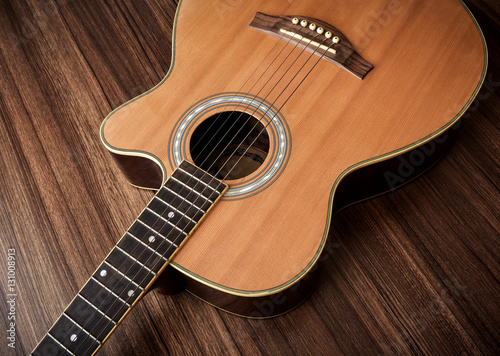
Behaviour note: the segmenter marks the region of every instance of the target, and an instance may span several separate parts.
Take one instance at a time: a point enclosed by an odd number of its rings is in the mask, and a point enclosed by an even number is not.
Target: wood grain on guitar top
[[[485,86],[460,127],[458,140],[446,158],[426,175],[397,191],[345,210],[335,218],[326,249],[324,276],[310,298],[299,309],[271,320],[249,320],[218,311],[186,293],[170,297],[149,293],[108,341],[99,355],[174,354],[431,354],[498,354],[500,335],[497,327],[499,315],[498,216],[498,128],[500,48],[497,38],[500,31],[500,12],[496,1],[466,1],[486,34],[491,60]],[[113,164],[97,133],[103,117],[112,109],[152,87],[164,77],[170,65],[170,41],[176,4],[170,1],[140,1],[78,2],[58,0],[42,2],[0,2],[0,163],[0,274],[0,294],[7,300],[7,250],[16,249],[16,302],[14,310],[5,302],[0,302],[0,313],[6,330],[15,315],[14,342],[6,331],[0,349],[0,355],[28,354],[151,198],[152,192],[132,188]],[[213,1],[218,16],[237,18],[245,1]],[[363,28],[359,35],[368,42],[377,40],[377,26],[385,26],[374,21],[372,34]],[[396,28],[404,29],[405,19],[394,16]],[[364,55],[374,50],[368,45],[359,51]],[[309,93],[301,99],[306,103],[316,93]],[[330,10],[347,16],[340,6]],[[343,124],[354,127],[356,121]]]

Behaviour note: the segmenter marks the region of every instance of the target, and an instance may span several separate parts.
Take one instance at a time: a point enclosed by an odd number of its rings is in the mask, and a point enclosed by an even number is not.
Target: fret
[[[127,233],[122,238],[116,246],[140,263],[150,270],[154,273],[158,273],[163,266],[169,259],[161,255],[153,249],[152,249],[141,241],[135,238],[131,235]]]
[[[143,225],[145,227],[151,232],[157,236],[161,237],[162,239],[171,245],[176,248],[178,248],[178,246],[176,244],[159,232],[157,231],[146,223],[141,220],[137,219],[136,221]],[[182,233],[181,232],[177,232],[178,236]]]
[[[92,276],[91,279],[96,282],[99,286],[103,288],[109,293],[116,298],[122,302],[127,306],[130,306],[130,303],[129,303],[122,298],[111,290],[98,280],[96,279]]]
[[[143,259],[144,260],[149,261],[152,255],[156,255],[155,261],[150,263],[154,267],[158,261],[158,257],[166,262],[168,258],[162,255],[157,251],[141,240],[130,233],[126,233],[123,237],[118,244],[121,248],[127,250],[131,255],[142,260],[140,261],[144,263]],[[150,268],[154,270],[151,266]]]
[[[201,189],[201,192],[195,189],[195,187],[188,186],[188,185],[182,182],[173,176],[171,177],[174,182],[172,182],[172,187],[176,186],[177,184],[176,183],[180,184],[183,187],[179,189],[178,187],[175,191],[183,191],[183,189],[184,187],[186,190],[187,189],[196,195],[196,196],[201,198],[211,203],[213,203],[213,201],[203,194],[203,189]],[[210,191],[211,195],[212,194],[214,192]],[[202,187],[199,188],[203,188],[203,185]],[[193,200],[196,201],[196,200],[197,199]]]
[[[47,333],[48,336],[61,347],[67,350],[67,348],[53,336],[49,333],[51,332]]]
[[[69,317],[73,320],[77,321],[79,325],[83,325],[87,329],[91,331],[97,338],[101,342],[117,323],[118,322],[112,319],[89,301],[79,294],[77,296],[64,312]]]
[[[154,232],[146,225],[140,221],[136,221],[131,227],[127,233],[146,244],[156,251],[161,255],[169,258],[172,254],[177,248],[177,246],[167,239],[161,236]]]
[[[159,208],[154,210],[158,211],[162,211],[163,209],[164,213],[163,214],[168,216],[169,213],[172,213],[176,215],[180,215],[193,222],[196,223],[194,220],[182,212],[171,205],[164,201],[156,195],[155,195],[149,205],[150,207],[153,204]]]
[[[77,326],[89,337],[95,341],[99,344],[101,344],[102,343],[80,324],[73,319],[67,314],[64,312],[63,311],[62,317],[65,317],[75,325]],[[95,330],[89,325],[92,332],[95,332]],[[55,332],[54,328],[51,332]]]
[[[130,305],[124,301],[99,282],[92,277],[91,278],[82,289],[79,294],[85,298],[89,302],[104,313],[113,320],[119,321],[128,309]]]
[[[105,261],[113,266],[121,272],[126,275],[143,288],[145,288],[149,283],[155,276],[153,272],[146,268],[141,264],[137,262],[128,255],[117,248],[114,248],[108,256]]]
[[[167,191],[172,194],[173,194],[178,197],[185,202],[189,204],[189,207],[193,207],[193,208],[198,210],[199,211],[203,214],[205,214],[206,211],[199,207],[198,205],[194,204],[193,200],[197,200],[196,199],[190,200],[183,196],[182,196],[174,190],[169,187],[165,184],[162,188],[161,190],[163,190]],[[167,181],[167,183],[169,182],[171,181]],[[208,202],[207,205],[209,204]]]
[[[65,348],[73,353],[78,351],[78,355],[91,355],[98,347],[102,343],[75,321],[71,319],[64,313],[57,321],[51,329],[48,334],[56,340]]]
[[[153,210],[148,207],[146,209],[164,222],[165,222],[176,229],[182,233],[187,235],[187,233],[182,229],[168,220],[169,219],[162,216]],[[165,225],[160,221],[159,223],[163,225]],[[167,236],[169,235],[167,234],[166,234]]]
[[[112,323],[114,324],[118,323],[116,321],[112,319],[107,315],[99,309],[84,297],[82,295],[78,294],[77,295],[76,299],[84,301],[85,303],[93,309],[95,310],[106,319]],[[70,312],[71,314],[71,311],[67,309],[66,312]],[[96,313],[91,313],[94,314]]]
[[[182,238],[187,236],[188,232],[182,230],[178,227],[168,222],[161,218],[155,213],[149,209],[145,209],[138,218],[137,220],[153,230],[173,243],[178,246]]]
[[[192,177],[196,177],[207,185],[212,188],[220,195],[221,195],[226,186],[217,179],[193,165],[186,161],[184,161],[178,167],[177,171],[183,172],[187,174]]]
[[[182,198],[194,205],[193,206],[206,212],[213,202],[218,196],[218,194],[207,189],[203,194],[192,187],[186,187],[185,183],[183,184],[179,183],[175,177],[171,177],[165,184],[163,187],[175,193]]]
[[[148,208],[153,211],[157,214],[160,214],[163,218],[168,220],[170,224],[177,226],[181,230],[187,232],[193,230],[197,223],[197,221],[195,221],[183,214],[168,208],[166,210],[164,205],[159,199],[154,199],[149,203]]]
[[[66,347],[61,343],[53,336],[49,333],[47,333],[47,335],[50,339],[56,343],[57,343],[58,347],[62,348],[63,349],[72,354],[75,354],[72,352]]]
[[[116,268],[105,261],[104,260],[102,266],[106,266],[110,268],[111,270],[116,272],[117,274],[117,275],[121,276],[135,286],[143,290],[143,288],[142,288],[129,277],[126,275],[122,273]]]
[[[184,193],[185,189],[183,188],[188,188],[195,191],[196,193],[201,194],[205,197],[213,201],[220,195],[214,188],[204,183],[199,183],[197,180],[193,179],[191,175],[183,173],[182,171],[177,171],[172,174],[171,179],[173,181],[169,183],[171,183],[174,187],[177,181],[183,186],[172,190],[178,191],[182,196],[188,197]]]
[[[196,226],[197,222],[181,212],[167,205],[158,198],[154,198],[147,207],[152,210],[156,213],[160,215],[171,223],[178,227],[183,231],[190,231]]]
[[[61,347],[67,350],[67,348],[53,336],[49,333],[51,332],[47,333],[48,336]]]
[[[46,335],[39,344],[32,354],[34,356],[69,356],[74,355],[74,353],[65,348],[61,343],[52,336],[50,334],[46,334]]]
[[[144,268],[151,272],[153,275],[157,275],[155,274],[157,273],[152,270],[146,265],[140,261],[136,258],[131,255],[126,251],[119,246],[118,245],[114,247],[119,250],[125,254],[130,258],[139,264]]]
[[[97,280],[104,285],[115,294],[119,296],[123,300],[129,304],[132,304],[138,296],[143,290],[143,288],[139,286],[134,282],[127,276],[119,271],[111,265],[105,262],[104,262],[98,270],[92,277]]]
[[[191,219],[195,221],[200,221],[203,216],[204,216],[204,212],[195,206],[193,206],[190,202],[173,192],[168,189],[162,189],[157,192],[156,197],[167,204],[166,201],[171,206],[176,208],[177,211],[179,211]]]
[[[203,176],[207,177],[207,182],[205,182],[201,179],[193,174],[190,173],[186,171],[180,166],[179,168],[178,166],[178,170],[189,176],[190,178],[195,180],[199,183],[220,195],[222,193],[214,187],[211,186],[207,183],[211,183],[209,182],[214,181],[213,177],[207,175],[203,173]],[[220,182],[216,181],[218,187],[219,184],[219,183]]]

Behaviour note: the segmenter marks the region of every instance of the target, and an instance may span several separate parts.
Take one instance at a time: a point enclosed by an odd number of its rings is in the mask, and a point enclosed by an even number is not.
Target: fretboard
[[[228,188],[225,184],[185,160],[179,166],[104,260],[31,354],[36,356],[69,355],[92,355],[97,351],[131,309],[148,290],[157,277],[169,263],[175,254],[208,212]]]

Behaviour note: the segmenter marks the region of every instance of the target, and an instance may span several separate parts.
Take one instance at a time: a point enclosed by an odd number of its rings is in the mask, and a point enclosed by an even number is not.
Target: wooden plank
[[[443,161],[421,178],[392,193],[346,209],[335,218],[324,264],[324,276],[309,300],[292,312],[270,320],[247,320],[218,310],[186,293],[166,297],[153,292],[143,299],[106,343],[100,355],[171,354],[411,354],[499,354],[499,267],[498,118],[500,114],[500,45],[498,41],[500,10],[496,1],[466,1],[483,28],[490,50],[490,65],[485,85],[463,123],[457,142]],[[113,108],[156,84],[167,72],[170,60],[170,35],[176,5],[169,1],[113,1],[94,3],[59,0],[47,2],[21,1],[0,3],[0,243],[0,299],[7,302],[7,249],[16,249],[15,349],[9,348],[6,331],[0,343],[0,355],[28,355],[149,200],[153,192],[139,190],[127,184],[99,140],[98,129],[103,117]],[[0,301],[1,322],[8,330],[10,305]],[[221,0],[216,3],[220,11],[237,3]]]

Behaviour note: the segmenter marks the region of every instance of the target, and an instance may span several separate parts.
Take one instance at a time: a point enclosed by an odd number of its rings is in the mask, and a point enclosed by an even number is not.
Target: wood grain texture
[[[154,292],[147,295],[104,346],[101,355],[170,354],[450,354],[499,354],[499,250],[498,134],[500,65],[500,7],[494,0],[466,1],[482,27],[490,50],[490,65],[485,85],[461,126],[457,141],[447,156],[425,176],[392,193],[346,209],[334,219],[323,278],[309,300],[287,315],[268,320],[249,320],[221,312],[186,293],[165,297]],[[7,248],[16,248],[16,350],[7,347],[6,332],[0,343],[0,355],[24,355],[31,351],[153,194],[128,185],[99,140],[98,129],[103,117],[112,109],[158,83],[169,69],[170,41],[175,4],[167,1],[113,1],[89,3],[66,0],[36,1],[0,2],[0,261],[0,300],[7,300]],[[220,0],[213,3],[221,13],[240,2]],[[1,324],[8,326],[8,304],[0,301]]]

